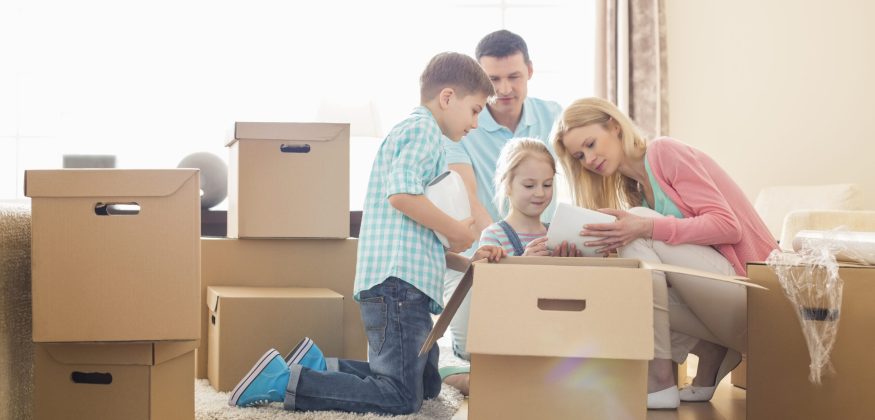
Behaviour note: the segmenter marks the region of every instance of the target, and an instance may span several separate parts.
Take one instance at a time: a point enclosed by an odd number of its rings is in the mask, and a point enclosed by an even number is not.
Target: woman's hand
[[[583,255],[582,251],[581,251],[576,248],[576,244],[572,243],[570,245],[567,241],[563,241],[560,245],[553,250],[551,255],[555,257],[582,257]]]
[[[502,258],[506,257],[507,253],[505,249],[501,247],[492,245],[484,245],[479,247],[472,257],[471,262],[486,258],[490,263],[498,262]]]
[[[547,248],[546,242],[548,237],[542,237],[533,240],[526,245],[523,256],[550,256],[551,252]]]
[[[591,224],[585,225],[583,230],[580,233],[581,236],[593,236],[602,238],[596,241],[585,242],[585,246],[603,247],[595,251],[605,255],[639,238],[648,238],[652,237],[653,221],[651,218],[640,217],[625,211],[605,208],[598,211],[615,216],[617,220],[611,223]]]

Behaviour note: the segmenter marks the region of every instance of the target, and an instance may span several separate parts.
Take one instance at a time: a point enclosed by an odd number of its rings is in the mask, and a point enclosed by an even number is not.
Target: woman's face
[[[562,142],[569,155],[578,160],[583,167],[593,173],[606,177],[615,173],[625,157],[619,136],[619,127],[613,123],[609,123],[610,128],[606,129],[600,124],[592,124],[572,129],[564,134]]]

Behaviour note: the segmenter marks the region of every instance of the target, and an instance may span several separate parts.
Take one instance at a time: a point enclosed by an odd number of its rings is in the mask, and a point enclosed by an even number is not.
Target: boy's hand
[[[471,247],[471,246],[477,238],[477,235],[474,230],[475,219],[470,217],[459,222],[458,227],[452,235],[446,235],[449,243],[449,251],[459,253],[463,252]]]
[[[526,245],[523,256],[550,256],[551,252],[547,248],[546,241],[547,243],[547,237],[542,237],[533,240]]]
[[[567,241],[563,241],[560,245],[553,250],[551,255],[557,257],[582,257],[583,253],[576,248],[576,244],[572,243],[570,245]]]
[[[490,262],[494,263],[507,256],[507,252],[504,248],[492,245],[484,245],[477,249],[474,255],[472,256],[471,261],[475,261],[486,258]]]

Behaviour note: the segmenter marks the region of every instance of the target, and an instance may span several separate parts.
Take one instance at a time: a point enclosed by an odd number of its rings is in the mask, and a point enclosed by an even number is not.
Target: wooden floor
[[[678,410],[649,410],[647,420],[746,420],[746,391],[730,384],[730,379],[728,375],[721,383],[711,401],[704,403],[682,403]],[[452,420],[467,420],[468,401],[466,399],[462,406]],[[696,369],[693,364],[692,370]]]

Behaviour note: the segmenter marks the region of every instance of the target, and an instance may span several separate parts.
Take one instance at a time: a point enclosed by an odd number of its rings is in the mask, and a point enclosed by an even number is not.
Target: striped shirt
[[[509,256],[517,256],[514,250],[512,243],[503,228],[498,223],[494,223],[486,227],[480,236],[480,245],[490,245],[499,246],[503,248],[507,251]],[[521,233],[517,232],[521,244],[523,248],[530,242],[535,239],[546,236],[546,227],[543,233]]]
[[[405,120],[395,126],[381,144],[372,167],[365,201],[359,238],[354,294],[355,299],[359,301],[359,293],[383,282],[390,277],[396,277],[414,286],[431,298],[430,311],[435,314],[442,312],[443,279],[446,269],[445,250],[433,231],[418,223],[391,206],[388,198],[395,194],[422,195],[428,182],[445,171],[447,167],[443,149],[441,129],[427,107],[419,106]]]

